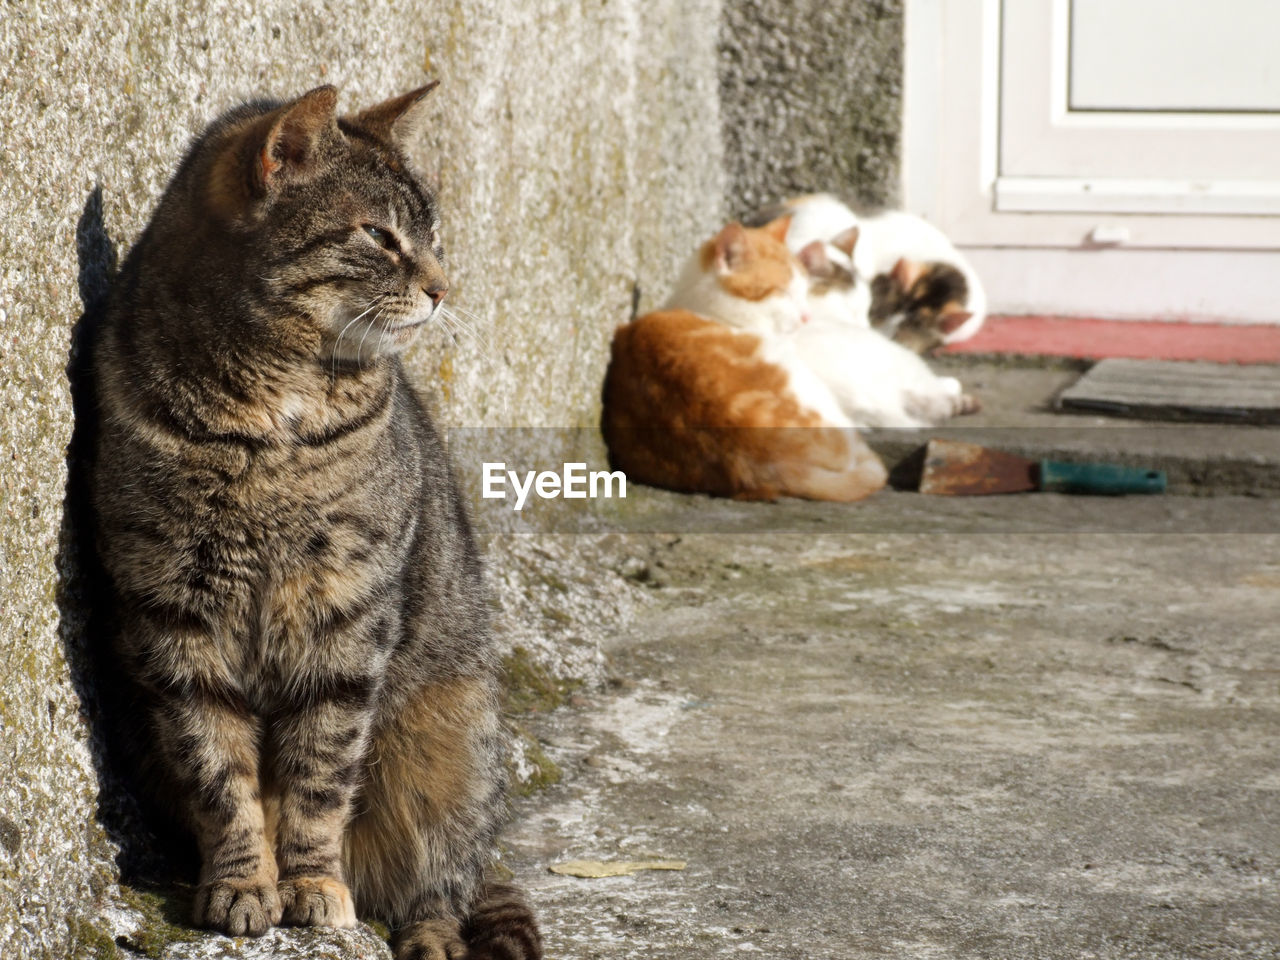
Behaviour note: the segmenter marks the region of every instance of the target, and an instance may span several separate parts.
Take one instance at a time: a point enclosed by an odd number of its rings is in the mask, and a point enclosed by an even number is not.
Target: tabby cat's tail
[[[492,882],[485,885],[462,932],[468,947],[467,960],[543,960],[542,941],[533,912],[519,889],[513,885]]]

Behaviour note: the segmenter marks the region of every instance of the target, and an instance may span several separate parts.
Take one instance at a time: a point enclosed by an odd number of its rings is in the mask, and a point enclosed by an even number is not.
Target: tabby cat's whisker
[[[482,358],[487,361],[491,360],[491,354],[484,340],[478,336],[473,329],[465,326],[458,317],[441,309],[439,313],[439,320],[456,342],[460,335],[470,334],[476,338],[479,348],[479,352]]]
[[[379,302],[383,299],[383,295],[379,295],[374,297],[367,308],[347,323],[335,340],[331,360],[331,379],[336,379],[336,357],[339,346],[348,329],[352,325],[363,317],[376,307]]]
[[[437,312],[445,323],[451,323],[451,329],[459,330],[469,335],[477,341],[485,358],[490,360],[492,352],[491,344],[487,340],[479,331],[478,326],[480,319],[455,306],[447,306],[442,304]]]
[[[381,325],[377,351],[378,355],[382,353],[386,338],[390,330],[391,322],[391,318],[387,318]]]
[[[356,353],[358,359],[363,357],[362,349],[364,341],[370,331],[383,315],[385,311],[385,307],[374,315],[373,319],[367,323],[366,329],[359,342]]]
[[[485,319],[477,315],[455,305],[442,305],[442,309],[447,310],[450,315],[479,339],[483,339],[479,333],[479,326]]]
[[[456,339],[460,329],[449,315],[442,307],[432,319],[438,319],[452,337]]]
[[[484,319],[476,314],[454,303],[448,304],[448,308],[455,313],[463,315],[475,321],[480,321]]]
[[[350,327],[358,318],[350,320],[344,327],[334,342],[331,358],[331,379],[336,379],[336,361],[338,349],[346,332]]]
[[[455,329],[450,323],[448,316],[446,315],[443,307],[439,307],[431,314],[428,319],[433,322],[438,320],[440,323],[451,336],[456,336]]]

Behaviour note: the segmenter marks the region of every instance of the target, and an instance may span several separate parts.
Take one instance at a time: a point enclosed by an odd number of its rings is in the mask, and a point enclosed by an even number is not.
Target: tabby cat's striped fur
[[[398,352],[438,309],[447,288],[434,198],[409,167],[402,145],[421,121],[426,87],[349,117],[337,118],[335,89],[323,86],[291,102],[246,104],[217,119],[193,145],[122,270],[101,334],[95,367],[101,435],[91,474],[99,550],[112,581],[121,628],[117,647],[149,720],[155,770],[195,834],[202,857],[194,920],[225,933],[259,935],[274,923],[349,926],[359,913],[391,924],[397,958],[538,958],[542,954],[533,916],[516,889],[481,879],[504,808],[504,742],[497,711],[496,661],[477,553],[440,439],[401,370]]]

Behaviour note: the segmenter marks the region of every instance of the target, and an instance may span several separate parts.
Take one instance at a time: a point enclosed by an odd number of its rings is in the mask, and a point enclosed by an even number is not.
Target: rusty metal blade
[[[940,495],[978,495],[1029,491],[1037,489],[1037,462],[976,444],[934,438],[927,444],[919,488],[920,493]]]

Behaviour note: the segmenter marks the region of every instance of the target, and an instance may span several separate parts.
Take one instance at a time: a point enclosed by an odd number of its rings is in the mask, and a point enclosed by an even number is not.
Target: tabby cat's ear
[[[856,225],[846,229],[831,240],[831,244],[848,256],[852,256],[856,244],[859,237],[859,229]]]
[[[253,170],[255,185],[264,192],[269,192],[284,181],[312,173],[319,161],[322,148],[327,139],[340,136],[335,112],[337,91],[331,84],[310,90],[270,115],[270,124],[255,153]]]
[[[424,129],[427,111],[425,105],[428,94],[439,85],[440,80],[434,80],[428,84],[410,92],[390,99],[360,112],[346,119],[355,126],[386,141],[402,146],[411,142]]]

